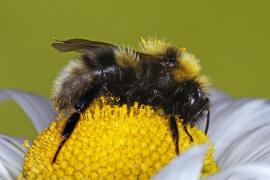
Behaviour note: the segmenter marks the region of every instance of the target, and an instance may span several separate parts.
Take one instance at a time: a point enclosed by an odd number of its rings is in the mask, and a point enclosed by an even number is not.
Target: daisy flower
[[[210,98],[212,101],[210,127],[208,133],[212,143],[210,141],[208,137],[201,135],[199,130],[188,128],[198,145],[206,141],[205,145],[197,146],[193,146],[187,150],[184,147],[193,145],[184,140],[189,138],[185,134],[180,132],[182,140],[183,153],[174,159],[172,148],[166,147],[173,147],[173,143],[166,131],[166,127],[155,130],[155,127],[162,127],[163,120],[152,122],[152,128],[148,131],[139,131],[129,132],[137,135],[131,137],[130,152],[125,154],[123,150],[120,157],[112,156],[121,159],[122,156],[135,162],[132,166],[132,172],[127,168],[129,163],[125,163],[123,168],[127,170],[122,173],[137,174],[146,168],[146,172],[151,174],[152,179],[183,179],[196,180],[204,177],[205,180],[219,179],[217,180],[230,179],[270,179],[270,140],[270,121],[269,117],[270,111],[270,103],[266,100],[245,98],[241,99],[235,99],[225,94],[215,90],[210,91]],[[15,100],[23,109],[30,118],[38,132],[41,132],[34,141],[29,149],[21,147],[25,143],[25,139],[0,135],[0,179],[24,179],[22,173],[27,174],[26,170],[39,174],[43,174],[32,165],[41,158],[42,167],[46,168],[46,160],[42,159],[54,153],[60,140],[55,140],[54,137],[60,137],[61,121],[51,122],[57,118],[57,114],[53,108],[50,101],[47,99],[31,93],[4,89],[0,91],[0,101],[11,99]],[[90,160],[75,150],[77,146],[81,149],[85,151],[84,144],[77,143],[75,128],[74,135],[63,149],[56,162],[55,167],[62,166],[57,162],[65,162],[61,170],[57,170],[54,178],[67,174],[72,173],[72,167],[77,168],[81,168],[76,159],[88,164]],[[107,161],[107,155],[101,148],[104,142],[88,143],[96,140],[89,141],[85,138],[80,141],[87,141],[90,149],[86,149],[85,153],[92,151],[90,150],[97,149],[100,160],[95,167],[92,162],[91,168],[97,168],[96,171],[108,177],[105,170],[103,173],[99,166],[103,164],[108,170]],[[102,136],[105,131],[107,134],[114,133],[113,128],[107,129],[101,128],[116,126],[122,126],[121,121],[126,118],[119,118],[119,125],[118,123],[107,126],[111,121],[97,123],[95,132]],[[150,140],[146,137],[150,132],[152,137],[153,135],[162,136],[162,142],[159,142],[159,136],[149,142],[153,151],[143,151],[132,146],[138,142]],[[151,110],[142,111],[138,109],[132,109],[135,115],[140,115],[147,119]],[[79,172],[72,177],[82,179],[84,174],[92,171],[84,170],[81,175]],[[149,163],[138,156],[132,156],[134,152],[142,153],[140,157],[147,157]],[[78,128],[86,126],[82,123],[90,123],[86,120],[81,120]],[[147,123],[151,121],[151,117],[140,125],[148,127]],[[110,166],[111,171],[115,171],[114,167],[121,166],[121,163]],[[139,167],[145,167],[137,170],[133,167],[136,163],[140,165]],[[121,143],[129,143],[121,141],[115,134],[111,134]],[[204,129],[205,124],[197,124],[198,128]],[[45,170],[48,174],[55,171],[49,168]],[[166,153],[162,156],[154,152],[163,152],[165,149]],[[141,136],[146,138],[135,141],[136,138]],[[112,144],[114,148],[116,143],[113,141],[106,144]],[[206,172],[211,175],[206,177],[202,174]],[[218,166],[213,162],[212,153]],[[47,142],[53,143],[54,146],[50,147]],[[150,176],[147,176],[141,177],[141,180]],[[133,116],[130,121],[137,118]],[[86,133],[80,132],[90,138]],[[26,176],[31,180],[31,175]],[[91,119],[91,117],[83,117],[87,119]],[[213,143],[215,151],[213,155]],[[33,158],[36,153],[38,157]],[[43,175],[38,177],[44,179]],[[134,120],[135,124],[139,120]],[[76,152],[78,156],[74,158]],[[153,160],[157,159],[152,165]],[[96,105],[94,109],[99,108]],[[163,144],[166,144],[162,150]],[[105,113],[110,109],[106,109]],[[53,179],[54,176],[49,176]]]

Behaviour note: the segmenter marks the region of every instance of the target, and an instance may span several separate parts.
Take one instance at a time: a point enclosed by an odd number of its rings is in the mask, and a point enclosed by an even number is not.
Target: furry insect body
[[[165,114],[169,116],[169,124],[176,147],[176,153],[179,154],[178,142],[179,138],[178,130],[175,117],[177,116],[183,119],[183,123],[186,133],[192,138],[186,128],[187,124],[194,126],[197,121],[202,118],[207,110],[207,131],[209,123],[209,100],[207,94],[208,81],[206,77],[200,74],[200,66],[198,60],[184,50],[175,47],[162,41],[150,40],[147,41],[143,40],[142,48],[143,52],[137,52],[127,48],[121,47],[106,43],[81,39],[73,39],[65,41],[60,41],[51,45],[61,52],[76,51],[83,53],[80,57],[72,61],[62,70],[55,83],[54,88],[53,99],[56,106],[61,110],[67,110],[74,109],[75,111],[69,118],[66,123],[62,133],[63,140],[59,146],[52,162],[54,163],[60,150],[72,133],[76,125],[79,120],[80,116],[92,102],[96,98],[109,93],[110,95],[119,99],[118,104],[125,104],[132,106],[136,102],[154,107],[163,109]]]

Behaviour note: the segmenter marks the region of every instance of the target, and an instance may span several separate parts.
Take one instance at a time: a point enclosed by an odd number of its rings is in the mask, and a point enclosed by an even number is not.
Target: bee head
[[[174,113],[179,114],[184,120],[184,122],[187,122],[191,124],[201,117],[203,115],[204,111],[208,108],[209,104],[209,100],[207,96],[201,89],[198,83],[195,82],[191,80],[181,84],[175,91],[173,97],[177,102],[177,106],[175,108]]]

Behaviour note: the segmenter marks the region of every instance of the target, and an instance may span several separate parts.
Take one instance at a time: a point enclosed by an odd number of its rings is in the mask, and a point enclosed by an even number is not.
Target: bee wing
[[[66,52],[73,51],[84,52],[88,50],[90,50],[101,47],[109,47],[111,48],[116,47],[115,45],[107,43],[95,41],[85,40],[87,39],[82,39],[76,38],[78,39],[72,39],[64,41],[57,40],[56,39],[57,43],[53,43],[52,46],[57,50],[61,52]]]
[[[116,48],[120,46],[118,46],[108,43],[98,41],[94,41],[83,39],[78,38],[74,39],[70,39],[65,41],[56,40],[57,42],[52,44],[53,47],[57,50],[61,52],[67,52],[72,51],[83,52],[94,49],[104,47],[112,48]],[[141,58],[152,59],[156,59],[159,57],[153,55],[136,52],[139,56]]]
[[[55,40],[58,42],[51,45],[57,50],[61,52],[67,52],[72,51],[83,52],[91,50],[98,48],[105,47],[111,48],[115,48],[119,47],[119,46],[108,43],[96,41],[94,41],[83,39],[78,38],[74,39],[70,39],[65,41]],[[139,55],[140,59],[148,59],[157,60],[160,58],[157,56],[151,55],[138,52],[135,51],[135,53],[137,53]]]

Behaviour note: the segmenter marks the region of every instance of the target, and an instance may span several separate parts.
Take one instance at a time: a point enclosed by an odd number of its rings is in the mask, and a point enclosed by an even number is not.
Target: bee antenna
[[[205,130],[205,134],[207,134],[210,121],[210,109],[208,106],[207,111],[207,121]]]
[[[62,41],[55,38],[57,37],[53,36],[52,35],[51,39],[57,42],[65,42],[63,41]]]

